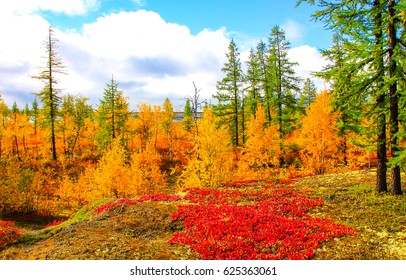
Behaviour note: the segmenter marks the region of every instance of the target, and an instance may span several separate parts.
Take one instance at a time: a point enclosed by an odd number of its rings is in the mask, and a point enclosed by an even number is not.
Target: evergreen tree
[[[101,127],[99,138],[100,148],[104,149],[112,140],[121,136],[121,140],[124,140],[125,124],[128,117],[129,117],[128,104],[123,95],[123,91],[118,89],[118,84],[113,77],[109,83],[106,83],[106,87],[104,91],[103,98],[100,102],[99,111],[99,123]]]
[[[217,83],[217,94],[213,96],[219,103],[213,107],[216,115],[221,117],[222,122],[228,124],[233,135],[233,143],[237,146],[241,145],[240,137],[244,132],[241,126],[240,120],[242,111],[242,87],[243,75],[239,56],[241,56],[234,41],[232,39],[227,50],[230,51],[226,54],[227,60],[222,69],[225,76],[222,80]]]
[[[38,79],[45,83],[45,86],[42,91],[36,94],[40,99],[42,101],[46,119],[50,130],[50,136],[52,159],[55,160],[57,159],[56,145],[55,134],[55,123],[57,118],[58,108],[60,104],[60,90],[56,88],[58,81],[56,78],[57,74],[65,74],[65,68],[62,62],[62,60],[57,51],[57,44],[58,40],[54,36],[54,31],[52,27],[49,27],[48,39],[46,42],[46,46],[47,60],[46,67],[42,70],[38,76],[32,77]]]

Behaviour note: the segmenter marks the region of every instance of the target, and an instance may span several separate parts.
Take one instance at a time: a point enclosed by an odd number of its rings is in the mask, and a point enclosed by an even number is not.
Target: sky
[[[194,93],[193,81],[200,90],[201,98],[210,100],[216,92],[216,82],[225,77],[221,70],[226,60],[227,48],[231,39],[235,41],[241,54],[240,58],[244,68],[250,48],[255,47],[260,40],[266,42],[272,28],[278,24],[284,31],[291,45],[288,57],[299,64],[295,72],[302,78],[311,77],[311,72],[320,71],[326,63],[317,50],[328,48],[331,43],[331,33],[324,28],[322,23],[310,20],[315,8],[305,4],[295,7],[297,0],[90,0],[0,0],[0,92],[9,107],[15,100],[20,108],[33,101],[35,92],[39,92],[45,85],[31,77],[39,73],[41,67],[46,65],[44,43],[47,38],[49,25],[53,26],[58,43],[58,51],[66,68],[67,74],[57,76],[62,94],[82,95],[88,97],[90,103],[96,106],[103,95],[104,89],[113,76],[129,100],[132,110],[140,103],[161,104],[167,96],[178,110],[182,110],[187,96]],[[320,90],[324,87],[324,81],[312,78]]]

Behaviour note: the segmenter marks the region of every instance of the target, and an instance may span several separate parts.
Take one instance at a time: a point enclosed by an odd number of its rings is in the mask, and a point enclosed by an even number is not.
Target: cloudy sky
[[[29,78],[38,73],[40,67],[44,65],[44,44],[50,24],[55,28],[55,35],[59,41],[59,53],[69,73],[58,77],[64,94],[81,94],[89,98],[91,103],[97,105],[106,83],[113,75],[129,99],[132,109],[140,102],[159,104],[168,96],[180,111],[183,107],[185,97],[193,93],[193,81],[200,88],[202,97],[208,99],[215,93],[215,83],[223,77],[221,70],[229,42],[233,38],[238,45],[243,63],[247,58],[250,47],[255,47],[259,40],[266,40],[272,28],[277,24],[284,29],[292,47],[289,54],[292,60],[299,63],[297,73],[304,78],[309,77],[311,71],[318,71],[325,63],[316,49],[328,47],[331,42],[331,34],[323,28],[322,24],[310,20],[313,8],[303,4],[295,9],[296,0],[145,0],[22,0],[0,1],[0,91],[9,107],[15,100],[20,107],[33,101],[33,93],[40,91],[43,86],[42,82]],[[323,81],[314,80],[320,89],[323,85]]]

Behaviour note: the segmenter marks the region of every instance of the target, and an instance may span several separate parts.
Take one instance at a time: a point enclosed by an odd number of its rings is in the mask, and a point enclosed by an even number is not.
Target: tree
[[[247,126],[247,140],[242,151],[242,155],[240,161],[240,166],[239,173],[245,173],[243,176],[246,177],[247,175],[245,172],[255,171],[259,177],[263,179],[264,171],[270,167],[278,167],[279,163],[280,153],[281,153],[279,143],[280,143],[277,125],[267,125],[266,116],[261,103],[258,103],[257,109],[255,114],[251,116]]]
[[[281,149],[283,152],[283,138],[286,132],[285,129],[285,123],[289,125],[290,121],[284,121],[284,107],[293,99],[288,97],[294,92],[299,91],[298,84],[300,80],[295,74],[294,67],[297,63],[288,61],[288,51],[290,48],[290,43],[287,41],[285,33],[279,26],[275,26],[272,30],[269,39],[269,44],[268,57],[270,70],[274,79],[271,86],[275,93],[275,108],[277,115],[276,122],[279,126],[279,137],[281,141]],[[296,106],[291,101],[289,105],[291,107]],[[280,165],[283,165],[283,156],[280,160]]]
[[[333,167],[335,165],[338,158],[337,153],[337,147],[340,141],[338,136],[337,121],[339,114],[333,111],[330,99],[330,94],[324,90],[306,110],[306,115],[302,120],[302,124],[300,141],[303,147],[301,154],[305,166],[313,170],[317,174],[322,174]]]
[[[119,137],[124,140],[125,123],[129,116],[128,104],[123,95],[123,91],[118,89],[118,83],[112,77],[109,83],[106,83],[106,87],[103,94],[103,99],[100,100],[99,113],[99,122],[101,127],[101,131],[99,137],[100,146],[103,150],[113,139]]]
[[[250,113],[255,116],[257,109],[258,104],[261,100],[261,71],[260,62],[257,56],[257,54],[252,47],[250,51],[249,60],[246,62],[247,66],[247,71],[244,77],[244,81],[246,85],[245,91],[247,92],[247,97],[245,102],[249,108]]]
[[[317,89],[313,81],[309,78],[307,78],[304,83],[303,86],[298,103],[298,107],[303,113],[307,107],[314,101],[316,97]]]
[[[163,105],[162,110],[162,119],[161,123],[162,127],[168,138],[169,146],[169,156],[171,160],[173,156],[173,129],[175,113],[174,113],[172,104],[168,98],[166,98]]]
[[[92,114],[92,110],[91,106],[87,104],[87,98],[80,96],[76,96],[68,95],[63,98],[61,109],[60,129],[62,133],[65,154],[69,157],[72,157],[75,149],[81,138],[85,127],[85,119],[89,118]]]
[[[161,171],[162,157],[153,145],[152,143],[148,143],[145,149],[141,151],[135,152],[132,156],[130,170],[130,183],[127,188],[127,194],[138,195],[155,194],[161,192],[166,186],[166,178],[165,173]]]
[[[3,152],[3,142],[5,127],[6,122],[9,109],[8,108],[3,99],[3,97],[0,92],[0,158]]]
[[[39,116],[39,112],[38,103],[36,98],[34,98],[34,100],[32,104],[32,121],[34,130],[33,134],[35,145],[35,155],[38,156],[38,130]]]
[[[272,122],[271,112],[273,111],[274,102],[273,87],[272,89],[273,84],[272,82],[275,78],[271,69],[271,63],[267,47],[265,43],[261,40],[258,44],[256,50],[256,57],[257,57],[260,70],[260,86],[262,90],[263,103],[266,109],[267,122],[268,122],[269,126]]]
[[[18,119],[19,109],[15,101],[14,102],[11,109],[12,121],[12,128],[11,130],[13,134],[12,137],[12,153],[13,155],[17,155],[19,158],[19,148],[17,135],[18,125],[17,126]]]
[[[225,76],[221,81],[217,82],[217,94],[212,96],[218,100],[218,104],[214,106],[214,111],[216,115],[221,117],[222,122],[228,124],[233,135],[233,142],[236,146],[240,145],[241,130],[240,125],[240,118],[242,110],[242,95],[241,86],[243,75],[239,56],[240,54],[234,40],[231,40],[228,49],[229,52],[226,54],[227,60],[222,69]]]
[[[151,142],[154,135],[155,129],[156,124],[155,123],[156,118],[154,118],[154,113],[150,105],[146,104],[147,103],[143,103],[138,105],[138,110],[137,115],[135,119],[135,124],[134,129],[136,133],[140,143],[139,151],[140,150],[142,151],[146,149],[147,145]]]
[[[46,48],[47,60],[46,67],[42,70],[38,76],[34,76],[33,78],[38,79],[44,82],[45,86],[42,91],[36,94],[39,97],[43,104],[43,108],[45,113],[46,119],[50,129],[50,135],[52,159],[55,160],[57,159],[56,145],[55,134],[55,124],[57,117],[58,108],[60,103],[60,90],[56,88],[58,81],[56,77],[59,74],[66,74],[65,67],[59,54],[57,51],[57,44],[58,40],[54,36],[54,30],[50,25],[48,35],[48,39],[46,42]]]
[[[321,9],[314,14],[313,18],[323,20],[327,26],[343,36],[344,40],[342,51],[343,62],[341,68],[331,67],[325,71],[330,77],[335,75],[338,86],[350,81],[351,87],[346,95],[342,97],[342,101],[350,108],[352,103],[360,100],[369,107],[364,113],[369,115],[376,120],[375,132],[377,139],[377,153],[378,157],[377,180],[376,188],[378,192],[386,191],[386,128],[386,114],[389,110],[389,119],[391,166],[391,192],[395,195],[401,194],[400,168],[402,155],[399,146],[399,102],[403,97],[400,92],[400,86],[404,81],[404,65],[405,45],[402,39],[405,29],[401,22],[403,7],[402,1],[390,0],[391,1],[375,0],[364,1],[360,0],[355,1],[309,0],[297,2],[307,2],[313,4],[318,4]],[[364,101],[373,99],[373,103]],[[336,52],[333,56],[338,57]]]
[[[193,114],[191,104],[189,98],[187,98],[186,101],[183,113],[183,117],[182,124],[185,131],[190,132],[192,128],[193,118]]]
[[[230,142],[231,138],[226,127],[218,127],[218,123],[219,119],[214,115],[211,109],[205,109],[203,113],[203,118],[199,119],[197,123],[199,131],[199,133],[195,142],[194,149],[199,151],[199,157],[194,157],[190,158],[188,163],[177,182],[181,188],[198,187],[209,187],[214,186],[231,179],[233,166],[233,158],[231,155]]]

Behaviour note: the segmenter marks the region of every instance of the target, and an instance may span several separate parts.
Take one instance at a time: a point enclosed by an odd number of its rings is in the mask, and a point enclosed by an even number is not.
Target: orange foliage
[[[130,182],[127,190],[130,195],[135,196],[157,193],[161,192],[166,186],[166,179],[165,174],[161,172],[160,168],[162,161],[161,155],[158,152],[153,146],[152,144],[148,144],[145,150],[133,154],[132,157],[131,164],[129,172]]]
[[[315,100],[306,110],[306,115],[302,120],[301,136],[298,143],[302,146],[301,155],[304,167],[311,170],[316,174],[322,174],[332,169],[337,165],[338,157],[338,147],[340,143],[340,139],[338,136],[337,122],[339,114],[334,112],[331,104],[330,103],[330,95],[325,89],[317,96]]]

